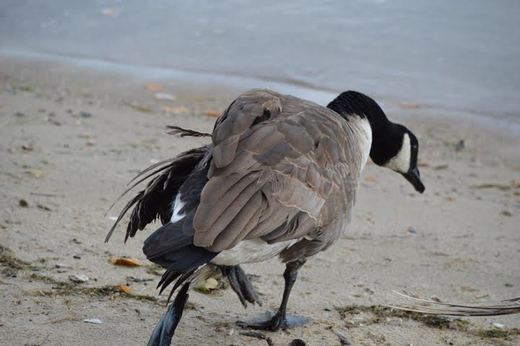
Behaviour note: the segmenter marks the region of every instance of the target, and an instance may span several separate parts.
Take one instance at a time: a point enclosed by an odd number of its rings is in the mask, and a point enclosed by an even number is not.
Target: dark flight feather
[[[142,230],[148,224],[152,222],[159,216],[163,223],[167,222],[171,217],[171,207],[172,197],[174,197],[183,183],[195,167],[207,152],[209,146],[204,146],[187,151],[172,159],[162,161],[151,166],[139,173],[132,181],[135,181],[131,186],[122,193],[118,200],[121,198],[146,179],[157,176],[148,183],[147,187],[130,200],[120,213],[107,235],[105,242],[109,240],[117,225],[132,206],[135,206],[132,212],[125,238],[125,242],[129,237],[133,237],[138,230]],[[138,177],[142,177],[137,181],[134,180]]]

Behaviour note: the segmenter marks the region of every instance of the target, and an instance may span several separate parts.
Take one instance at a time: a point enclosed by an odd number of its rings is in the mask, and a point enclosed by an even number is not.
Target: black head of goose
[[[417,164],[419,144],[415,135],[408,129],[402,125],[390,122],[381,108],[375,101],[367,96],[355,91],[347,91],[342,93],[335,99],[326,106],[347,119],[354,117],[366,118],[370,125],[372,136],[372,142],[370,150],[370,157],[375,164],[389,168],[403,175],[414,187],[420,193],[424,192],[425,188],[421,180]]]
[[[414,134],[403,126],[390,122],[375,101],[365,95],[351,91],[342,93],[326,107],[294,97],[267,90],[251,90],[239,96],[218,118],[213,131],[211,144],[185,152],[172,159],[160,162],[143,171],[129,190],[148,178],[153,177],[145,189],[137,194],[123,209],[107,237],[107,241],[124,214],[133,207],[125,238],[131,237],[158,217],[164,224],[146,239],[143,250],[148,259],[167,268],[159,283],[162,292],[170,283],[175,282],[171,292],[182,286],[171,306],[159,322],[150,339],[152,345],[169,345],[188,297],[187,292],[191,281],[207,277],[213,268],[221,268],[242,302],[259,302],[256,294],[239,265],[267,260],[278,256],[286,265],[283,299],[278,312],[266,321],[240,322],[245,327],[273,330],[290,327],[292,321],[286,317],[286,305],[299,268],[304,264],[307,258],[327,248],[338,239],[348,225],[361,172],[369,155],[376,164],[387,167],[405,176],[419,192],[425,191],[417,169],[418,142]],[[173,127],[184,135],[203,136],[207,134]]]

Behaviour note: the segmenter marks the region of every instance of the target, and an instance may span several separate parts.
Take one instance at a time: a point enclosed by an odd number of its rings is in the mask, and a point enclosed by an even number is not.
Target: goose
[[[158,285],[161,291],[174,282],[170,295],[180,287],[174,300],[151,334],[149,345],[169,345],[187,300],[190,284],[218,267],[230,280],[231,286],[242,302],[259,302],[240,265],[265,261],[277,257],[285,264],[284,279],[285,285],[279,309],[270,319],[240,322],[241,327],[274,331],[302,323],[302,319],[289,319],[286,311],[288,300],[299,270],[311,256],[327,249],[342,235],[350,221],[362,170],[369,157],[377,165],[388,168],[400,174],[421,194],[425,190],[417,165],[419,143],[416,136],[405,126],[389,121],[382,109],[372,98],[356,91],[344,91],[325,107],[306,100],[265,89],[253,89],[238,96],[217,119],[212,134],[172,127],[172,131],[183,136],[211,136],[211,143],[185,152],[172,159],[160,162],[144,170],[125,193],[149,177],[154,177],[147,186],[126,204],[106,237],[106,242],[127,211],[133,208],[127,228],[125,241],[158,217],[164,223],[144,241],[143,251],[148,259],[166,269]]]

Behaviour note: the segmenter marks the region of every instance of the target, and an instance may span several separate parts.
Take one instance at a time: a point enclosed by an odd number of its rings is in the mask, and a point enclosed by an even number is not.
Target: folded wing
[[[353,154],[346,141],[348,129],[337,115],[323,107],[288,96],[281,95],[267,90],[253,90],[237,98],[218,120],[213,133],[213,155],[208,174],[208,181],[203,189],[193,222],[194,231],[194,244],[216,252],[231,248],[243,239],[261,238],[270,242],[314,236],[334,218],[342,214],[337,212],[346,206],[343,184],[348,184],[350,174],[349,159]]]

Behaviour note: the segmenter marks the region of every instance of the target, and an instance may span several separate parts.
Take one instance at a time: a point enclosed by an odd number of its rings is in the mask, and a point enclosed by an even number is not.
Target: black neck
[[[328,108],[333,110],[346,120],[358,117],[367,119],[370,125],[372,133],[372,143],[370,156],[373,161],[378,164],[383,164],[386,159],[388,150],[395,151],[393,140],[393,136],[395,129],[395,124],[389,121],[385,114],[378,104],[371,98],[361,93],[354,91],[345,91],[328,104]]]

